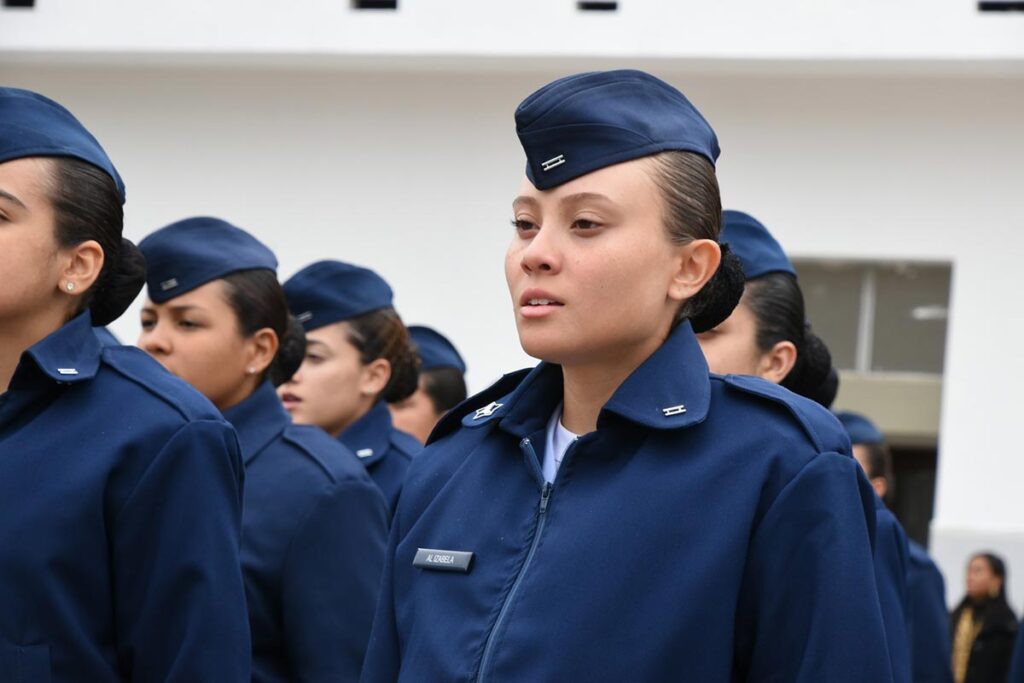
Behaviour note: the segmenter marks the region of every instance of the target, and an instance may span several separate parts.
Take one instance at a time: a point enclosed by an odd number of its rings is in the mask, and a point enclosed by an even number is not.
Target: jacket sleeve
[[[737,618],[736,681],[770,683],[891,683],[892,679],[874,575],[869,529],[874,519],[873,499],[864,493],[871,488],[854,459],[829,452],[813,457],[773,500],[752,537]]]
[[[118,653],[121,669],[131,681],[192,682],[197,681],[240,682],[249,680],[251,655],[248,617],[239,559],[243,468],[234,429],[222,421],[192,421],[179,429],[153,459],[118,512],[114,521],[113,557]]]
[[[951,647],[949,629],[949,616],[946,610],[944,580],[934,564],[916,569],[912,566],[908,575],[909,621],[911,637],[912,669],[915,683],[953,683],[951,663]]]
[[[874,559],[879,600],[886,632],[886,637],[895,683],[912,683],[908,619],[908,595],[907,580],[909,565],[909,551],[905,534],[892,513],[877,500],[876,507],[877,530]]]
[[[282,588],[283,628],[293,681],[358,681],[375,610],[386,544],[388,511],[383,496],[370,481],[331,484],[314,506],[291,540],[283,571]]]
[[[398,680],[400,669],[401,655],[395,610],[393,577],[395,553],[400,533],[400,507],[393,520],[387,547],[379,597],[360,683],[392,683]]]

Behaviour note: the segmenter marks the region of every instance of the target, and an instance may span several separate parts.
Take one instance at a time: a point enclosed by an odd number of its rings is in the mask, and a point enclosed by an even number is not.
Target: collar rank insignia
[[[484,417],[489,417],[500,408],[503,404],[495,402],[490,403],[490,404],[475,411],[473,420],[478,420]]]
[[[686,411],[685,405],[679,405],[663,408],[662,411],[665,417],[669,417],[677,415],[684,414]]]

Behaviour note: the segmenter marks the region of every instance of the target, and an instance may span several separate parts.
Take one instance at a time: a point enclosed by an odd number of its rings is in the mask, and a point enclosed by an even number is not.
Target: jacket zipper
[[[483,683],[486,677],[487,669],[493,654],[494,642],[521,583],[533,559],[545,525],[547,512],[551,497],[553,485],[549,482],[544,482],[542,487],[535,530],[531,544],[526,557],[504,601],[486,642],[475,683]],[[520,447],[530,455],[535,464],[537,460],[535,452],[529,438],[524,438],[520,443]]]

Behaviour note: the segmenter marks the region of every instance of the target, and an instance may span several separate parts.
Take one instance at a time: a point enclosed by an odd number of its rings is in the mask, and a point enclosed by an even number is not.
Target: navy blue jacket
[[[357,681],[370,632],[378,591],[387,535],[388,511],[383,497],[354,455],[317,427],[293,425],[270,382],[266,382],[244,401],[224,412],[239,434],[246,471],[246,482],[242,534],[242,559],[253,644],[253,680],[257,682],[316,681]]]
[[[363,683],[406,682],[670,681],[823,683],[884,683],[892,681],[872,563],[873,491],[849,452],[849,440],[836,419],[821,407],[782,388],[754,378],[711,376],[689,324],[685,323],[623,383],[602,409],[595,432],[584,435],[567,450],[554,484],[545,484],[540,467],[546,424],[562,397],[561,368],[548,364],[507,376],[491,389],[467,401],[439,423],[424,454],[413,461],[392,526],[382,592],[362,678]],[[445,550],[474,553],[468,572],[448,571],[456,556]]]
[[[100,347],[88,313],[83,313],[23,353],[7,392],[0,397],[0,677],[1,681],[100,683],[119,681],[249,681],[250,640],[239,552],[243,470],[236,436],[211,403],[135,347]]]
[[[912,683],[908,593],[909,551],[906,535],[898,521],[875,494],[876,528],[874,560],[878,591],[886,632],[886,637],[895,683]]]
[[[951,650],[948,613],[945,600],[945,588],[943,576],[924,548],[912,540],[908,540],[909,552],[909,568],[907,581],[913,677],[914,683],[952,683]]]
[[[391,414],[384,401],[378,401],[370,410],[341,434],[339,440],[359,457],[371,477],[383,493],[392,512],[394,511],[412,458],[424,448],[415,438],[393,426]]]
[[[1010,673],[1008,683],[1024,683],[1024,621],[1022,621],[1017,633],[1015,644],[1010,665]]]

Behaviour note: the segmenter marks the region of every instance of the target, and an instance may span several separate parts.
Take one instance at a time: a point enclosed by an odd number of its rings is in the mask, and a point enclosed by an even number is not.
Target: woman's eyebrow
[[[27,208],[25,204],[16,196],[0,188],[0,198],[10,201],[23,208]]]
[[[531,197],[527,196],[518,196],[513,200],[512,205],[513,209],[523,205],[527,205],[531,207],[535,207],[539,205],[539,202],[535,199]]]
[[[560,199],[560,203],[563,204],[576,203],[584,201],[596,201],[609,203],[613,203],[613,200],[609,197],[600,193],[588,192],[582,192],[566,196]]]

